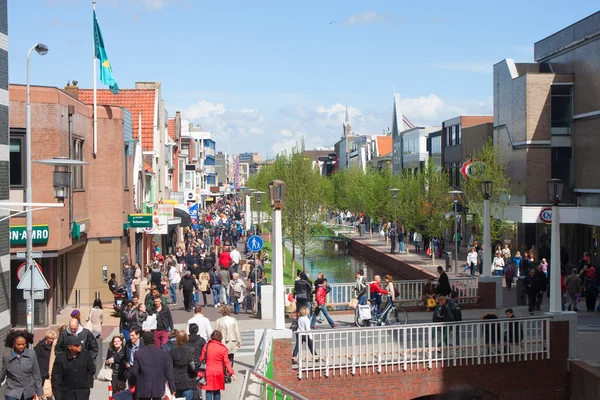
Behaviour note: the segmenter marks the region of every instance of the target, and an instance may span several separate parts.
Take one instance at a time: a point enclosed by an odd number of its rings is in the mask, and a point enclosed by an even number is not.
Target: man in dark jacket
[[[36,354],[42,380],[42,385],[44,384],[45,380],[49,378],[49,368],[50,358],[52,350],[52,345],[57,335],[52,331],[48,331],[45,337],[35,346],[34,350]],[[52,336],[48,333],[55,334]]]
[[[130,340],[126,342],[124,351],[125,353],[124,362],[124,366],[126,370],[126,374],[128,381],[129,387],[136,386],[136,377],[129,373],[133,366],[135,354],[144,344],[142,337],[141,338],[142,333],[141,329],[137,328],[133,328],[130,332]],[[137,398],[135,392],[132,397],[135,399]]]
[[[543,295],[547,288],[548,280],[546,275],[543,271],[542,265],[541,264],[536,267],[535,277],[538,281],[538,285],[539,289],[537,296],[536,303],[536,310],[539,311],[543,300]]]
[[[202,259],[198,256],[197,251],[194,250],[193,253],[191,250],[188,254],[186,258],[186,266],[188,270],[192,270],[191,269],[194,264],[201,265],[202,263]]]
[[[184,303],[184,307],[187,312],[192,311],[192,301],[194,289],[198,291],[198,286],[195,279],[191,275],[190,270],[187,270],[179,283],[179,290],[183,292]]]
[[[162,274],[158,266],[159,265],[154,265],[152,271],[150,275],[150,278],[151,284],[155,285],[158,292],[162,294],[164,289],[164,287],[162,281]]]
[[[69,327],[64,331],[61,334],[58,339],[55,349],[55,353],[57,357],[66,352],[67,348],[66,341],[67,338],[73,336],[77,337],[81,345],[81,351],[89,354],[94,362],[98,354],[98,345],[95,337],[91,331],[82,327],[76,318],[72,318],[69,323]]]
[[[523,283],[527,295],[528,301],[529,311],[530,315],[533,315],[533,311],[537,308],[537,297],[540,291],[539,282],[536,276],[536,272],[533,268],[529,270],[529,275],[524,278]]]
[[[307,276],[302,271],[298,270],[297,275],[300,279],[296,280],[294,284],[294,288],[293,293],[295,297],[297,304],[298,313],[302,306],[308,307],[310,315],[312,296],[312,285],[309,280]]]
[[[169,395],[170,398],[175,398],[175,386],[173,372],[173,364],[170,354],[158,348],[154,344],[154,337],[152,332],[144,332],[143,337],[145,345],[136,352],[134,359],[134,364],[130,371],[137,380],[136,390],[138,398],[143,399],[162,399],[165,392],[165,382],[167,382],[171,393]]]
[[[442,266],[438,266],[437,271],[439,275],[438,282],[438,284],[436,288],[436,294],[440,295],[441,296],[450,296],[452,291],[450,285],[448,276],[444,270]]]
[[[94,362],[90,354],[82,350],[82,346],[80,340],[74,335],[70,335],[65,340],[66,351],[56,356],[51,376],[54,399],[59,400],[88,400],[90,397],[90,389],[93,387],[94,377],[96,370]]]
[[[154,305],[152,309],[148,310],[149,315],[157,314],[157,327],[154,331],[154,343],[157,348],[161,347],[168,341],[168,337],[171,330],[174,326],[172,316],[169,308],[163,305],[161,297],[154,297]],[[144,341],[146,344],[145,335],[144,337]]]
[[[434,311],[433,315],[432,322],[436,323],[439,322],[449,322],[453,321],[453,316],[447,304],[447,296],[438,296],[438,303]],[[447,339],[448,333],[448,328],[444,326],[445,327],[436,327],[433,333],[434,337],[437,336],[437,346],[441,347],[443,337],[444,344],[448,345]]]

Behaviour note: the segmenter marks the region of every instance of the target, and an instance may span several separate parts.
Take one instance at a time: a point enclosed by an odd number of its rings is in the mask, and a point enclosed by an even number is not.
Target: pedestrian
[[[488,323],[481,326],[484,334],[485,345],[487,354],[490,354],[490,350],[491,346],[495,346],[497,350],[501,340],[501,323]],[[494,312],[488,312],[483,315],[482,320],[498,320],[499,316]]]
[[[41,398],[44,396],[42,385],[42,378],[35,350],[26,348],[29,344],[33,344],[33,334],[25,330],[11,330],[7,335],[5,341],[5,347],[11,349],[2,356],[2,366],[0,370],[0,383],[4,382],[6,377],[5,400],[31,400],[36,395]]]
[[[175,342],[175,347],[172,349],[171,354],[173,365],[173,372],[177,398],[184,398],[187,400],[192,400],[194,394],[194,390],[197,390],[196,381],[196,375],[195,371],[190,371],[191,362],[196,363],[198,360],[194,356],[194,350],[188,343],[189,340],[188,335],[184,330],[179,330],[177,334]]]
[[[326,305],[327,287],[327,281],[324,277],[320,282],[315,291],[315,295],[317,306],[313,314],[311,321],[311,329],[315,329],[315,325],[317,317],[320,311],[324,315],[331,327],[332,328],[336,328],[339,324],[334,322],[329,315],[327,309]]]
[[[130,371],[132,375],[136,377],[136,392],[139,400],[161,400],[165,394],[174,399],[176,389],[174,381],[173,370],[173,365],[171,357],[168,353],[155,346],[155,336],[150,332],[143,332],[144,347],[139,348],[135,354],[134,363]],[[169,384],[168,385],[169,392],[165,393],[165,383]]]
[[[141,269],[140,264],[136,262],[135,264],[134,271],[133,288],[135,293],[139,298],[140,294],[140,288],[142,280],[142,273]]]
[[[595,304],[597,296],[596,281],[596,269],[592,265],[585,264],[580,273],[580,278],[582,282],[582,295],[585,296],[586,302],[586,308],[588,312],[594,312]]]
[[[521,265],[522,259],[521,255],[519,251],[516,251],[515,255],[513,258],[513,263],[515,266],[516,272],[515,270],[516,276],[520,276],[524,275],[521,273]]]
[[[538,281],[538,285],[539,291],[537,295],[536,304],[536,310],[540,312],[543,298],[543,295],[547,288],[548,284],[548,279],[546,275],[542,270],[542,266],[540,263],[537,267],[535,271],[535,276]],[[531,258],[531,252],[530,255]]]
[[[396,242],[396,234],[395,225],[391,227],[389,231],[389,235],[391,247],[391,251],[390,252],[391,254],[395,254]]]
[[[179,290],[183,291],[183,295],[184,309],[188,312],[192,311],[192,299],[194,290],[198,290],[198,286],[196,282],[195,278],[192,277],[190,270],[187,270],[184,275],[183,279],[179,283]]]
[[[136,327],[130,331],[130,340],[125,343],[124,349],[125,357],[124,364],[125,370],[125,374],[127,377],[128,384],[130,388],[136,386],[136,377],[130,373],[132,367],[134,363],[135,354],[144,344],[142,337],[142,330]],[[132,398],[136,399],[136,393],[134,393]]]
[[[401,226],[400,230],[398,233],[397,237],[399,244],[399,251],[400,253],[404,253],[405,251],[405,247],[406,235],[404,226]]]
[[[55,353],[57,357],[67,351],[66,338],[74,336],[78,340],[81,346],[80,351],[89,354],[93,362],[96,360],[98,352],[98,343],[91,331],[81,326],[76,318],[72,318],[69,323],[69,325],[59,336],[55,349]]]
[[[229,306],[223,305],[220,310],[222,317],[217,320],[215,330],[220,331],[223,338],[222,341],[226,346],[228,350],[228,358],[233,366],[236,350],[242,346],[241,337],[237,321],[235,318],[231,316],[231,311]]]
[[[452,292],[451,285],[450,287],[449,279],[447,274],[442,266],[438,266],[437,269],[438,275],[439,273],[438,283],[436,287],[436,294],[442,296],[450,296]]]
[[[81,342],[77,336],[73,335],[66,336],[64,343],[66,350],[57,355],[53,366],[51,379],[52,383],[53,393],[55,400],[90,400],[90,392],[93,387],[94,379],[94,375],[96,371],[94,359],[89,352],[84,349]]]
[[[91,325],[91,331],[96,338],[100,338],[102,331],[103,318],[104,312],[101,300],[100,298],[95,298],[92,308],[90,308],[86,321]]]
[[[202,294],[203,302],[203,307],[207,307],[207,295],[211,293],[210,282],[210,277],[209,273],[203,270],[199,273],[198,277],[199,283],[199,289]]]
[[[468,253],[467,258],[467,263],[470,269],[470,271],[471,277],[475,277],[475,274],[477,270],[478,260],[478,256],[475,247],[472,247],[470,252]]]
[[[355,292],[355,296],[354,296],[357,300],[359,305],[366,305],[367,286],[366,281],[364,276],[364,272],[361,268],[356,274],[356,280],[355,287],[351,290]]]
[[[134,272],[128,262],[124,262],[126,263],[123,263],[123,276],[127,294],[129,300],[133,299],[132,298],[132,286],[134,278]]]
[[[216,267],[212,267],[211,280],[211,286],[213,297],[213,302],[215,307],[220,307],[221,279],[220,275],[217,271]]]
[[[228,357],[228,349],[222,342],[223,336],[220,331],[216,330],[211,334],[211,340],[204,346],[199,360],[205,360],[206,364],[205,378],[207,384],[200,387],[206,391],[206,400],[220,400],[220,391],[225,389],[225,372],[234,380],[237,379]]]
[[[131,330],[136,329],[142,329],[144,323],[148,317],[146,306],[144,303],[139,303],[136,309],[133,317],[133,321],[131,326]]]
[[[515,321],[516,322],[509,322],[508,326],[504,332],[504,353],[507,353],[508,348],[507,344],[510,345],[515,344],[520,345],[523,338],[523,329],[520,323]],[[514,319],[516,318],[514,314],[513,309],[510,308],[505,311],[506,318],[510,319]]]
[[[171,298],[171,305],[177,305],[177,290],[178,284],[181,287],[180,283],[181,279],[175,263],[171,263],[168,272],[168,276],[169,286]]]
[[[195,313],[194,317],[189,319],[187,324],[188,326],[187,331],[188,335],[190,333],[189,326],[194,323],[198,326],[199,330],[199,335],[206,341],[208,341],[213,330],[209,319],[203,315],[202,310],[203,310],[202,306],[198,305],[194,308]]]
[[[577,272],[576,268],[572,268],[572,274],[567,277],[566,281],[567,291],[569,302],[568,311],[572,311],[571,310],[573,306],[573,311],[578,311],[577,304],[579,300],[579,295],[581,288],[581,281]]]
[[[229,291],[229,295],[234,306],[234,314],[239,314],[240,309],[240,305],[244,298],[244,293],[245,285],[243,281],[239,277],[239,273],[233,272],[232,279],[229,283],[228,287]]]
[[[162,305],[162,297],[154,297],[154,304],[153,308],[149,311],[149,315],[156,315],[157,321],[156,329],[154,331],[154,338],[153,342],[156,347],[160,349],[168,340],[169,333],[174,325],[171,313],[168,307]],[[146,343],[146,338],[144,335],[144,340]]]
[[[298,326],[297,332],[309,332],[311,329],[310,325],[309,310],[307,306],[302,306],[299,311]],[[313,345],[313,341],[310,336],[306,335],[302,335],[302,343],[308,342],[308,348],[313,356],[315,357],[314,361],[319,361],[318,355],[315,351]],[[297,364],[298,362],[297,357],[299,349],[300,344],[298,339],[299,335],[295,335],[296,337],[296,341],[292,356],[292,364]]]
[[[385,283],[386,281],[386,286],[385,290],[387,291],[387,296],[388,302],[391,302],[392,306],[396,296],[394,284],[392,276],[388,274],[384,277]]]
[[[531,316],[534,311],[537,307],[537,297],[539,293],[540,289],[539,285],[540,283],[536,276],[536,271],[532,267],[529,271],[529,275],[524,278],[523,283],[527,295],[528,301],[528,310]]]
[[[126,341],[130,340],[129,339],[129,333],[131,328],[134,323],[134,319],[135,311],[133,307],[133,300],[127,300],[125,304],[125,308],[121,312],[119,328],[121,333]]]
[[[241,262],[241,255],[240,253],[235,246],[237,245],[235,243],[234,246],[230,253],[231,260],[233,261],[233,272],[238,274],[239,270],[239,266]]]
[[[511,291],[511,289],[513,281],[515,274],[513,268],[511,264],[508,264],[505,275],[506,285],[508,291]]]
[[[175,346],[176,338],[178,331],[179,330],[174,329],[169,332],[167,342],[161,346],[162,347],[160,348],[168,353],[170,353]]]
[[[116,279],[116,275],[115,273],[111,273],[110,278],[111,278],[108,282],[109,289],[113,295],[118,288],[118,283]]]
[[[493,275],[500,276],[502,276],[505,264],[504,259],[502,256],[501,251],[496,251],[496,253],[494,259],[492,263],[492,271]]]
[[[112,369],[112,385],[115,386],[120,382],[125,383],[126,379],[125,373],[127,369],[125,366],[126,362],[123,338],[122,336],[114,336],[111,341],[108,348],[106,358],[105,364]]]
[[[219,271],[220,283],[221,304],[226,305],[230,305],[230,297],[228,292],[228,288],[231,276],[227,266],[221,266],[221,270]]]
[[[432,322],[436,323],[441,322],[449,322],[453,321],[453,316],[448,306],[446,296],[440,295],[437,299],[437,304],[435,309],[433,313]],[[437,337],[437,351],[441,353],[442,342],[442,338],[445,345],[448,346],[447,338],[448,334],[448,330],[446,326],[442,327],[436,327],[433,331],[433,338]]]
[[[43,339],[38,342],[35,347],[34,350],[36,354],[42,380],[42,386],[45,386],[45,381],[49,379],[50,375],[50,367],[54,360],[53,353],[53,349],[57,336],[56,332],[52,330],[48,330],[45,334]]]

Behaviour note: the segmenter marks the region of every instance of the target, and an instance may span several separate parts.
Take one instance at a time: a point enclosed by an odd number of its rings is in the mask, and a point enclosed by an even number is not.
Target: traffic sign
[[[17,289],[31,290],[32,289],[37,290],[46,289],[50,289],[49,285],[42,273],[37,263],[36,263],[34,268],[26,269],[25,273],[17,286]],[[33,280],[32,278],[31,274],[33,274]]]
[[[16,273],[18,281],[20,281],[22,278],[26,270],[26,266],[27,262],[25,261],[26,262],[22,262],[17,269]],[[36,262],[38,266],[38,268],[42,268],[40,264]]]
[[[247,242],[248,244],[248,249],[252,251],[252,252],[256,252],[260,251],[263,247],[264,243],[261,237],[257,235],[252,235],[254,236],[249,237]]]
[[[41,251],[33,251],[31,252],[32,258],[42,258],[43,256],[43,252]],[[16,252],[16,258],[19,259],[26,259],[26,252]]]
[[[35,300],[43,300],[44,298],[44,290],[34,290],[33,293],[34,293],[33,298]],[[24,300],[28,300],[31,299],[30,291],[28,290],[24,290],[23,295]]]

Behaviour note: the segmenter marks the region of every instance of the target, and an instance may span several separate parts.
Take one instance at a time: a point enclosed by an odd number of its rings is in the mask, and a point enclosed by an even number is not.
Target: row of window
[[[461,129],[459,124],[451,126],[445,128],[445,139],[446,146],[453,146],[460,145],[461,141]]]

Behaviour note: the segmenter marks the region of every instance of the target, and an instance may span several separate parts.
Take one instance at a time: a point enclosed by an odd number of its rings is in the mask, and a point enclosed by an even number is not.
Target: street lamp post
[[[490,210],[489,203],[493,187],[492,182],[488,180],[481,181],[481,185],[484,201],[483,207],[484,207],[483,213],[484,213],[483,220],[484,218],[483,249],[483,259],[482,276],[489,277],[491,273],[491,253],[490,222]]]
[[[273,245],[272,278],[274,296],[273,300],[274,308],[275,330],[281,330],[285,329],[285,313],[284,304],[285,292],[283,266],[283,246],[282,223],[281,215],[284,202],[286,186],[285,182],[279,180],[275,180],[269,183],[269,187],[271,206],[273,211],[272,226]]]
[[[549,313],[560,313],[562,310],[562,305],[560,281],[561,272],[560,255],[560,227],[559,204],[562,199],[564,184],[560,179],[551,179],[547,184],[548,196],[552,204],[551,241],[551,264],[549,273],[550,277],[550,298]]]
[[[454,273],[456,274],[458,271],[458,260],[457,262],[458,256],[458,213],[457,209],[459,198],[463,192],[458,190],[454,190],[447,193],[451,194],[453,196],[454,206],[454,241],[455,245],[454,264]]]
[[[253,194],[256,199],[257,205],[258,219],[257,230],[257,234],[261,236],[261,203],[262,195],[266,193],[265,192],[259,191],[255,191]]]
[[[394,223],[396,223],[397,215],[396,216],[397,208],[397,196],[400,190],[396,188],[391,188],[390,191],[391,192],[394,199]]]
[[[33,268],[34,263],[32,255],[32,240],[33,236],[32,229],[32,210],[31,206],[32,200],[32,186],[31,137],[31,117],[30,94],[30,62],[31,54],[34,50],[41,56],[48,54],[48,47],[42,43],[37,43],[28,51],[26,67],[26,140],[26,190],[25,188],[26,202],[29,204],[26,209],[26,260],[27,270]],[[34,330],[34,295],[33,280],[34,274],[30,272],[31,281],[30,294],[29,298],[26,303],[27,313],[27,328],[32,334]]]

